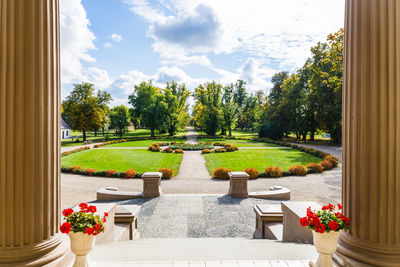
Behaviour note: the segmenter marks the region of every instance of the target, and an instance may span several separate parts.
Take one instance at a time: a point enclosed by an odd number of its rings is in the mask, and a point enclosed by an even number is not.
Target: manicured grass
[[[68,155],[62,158],[61,162],[62,166],[70,167],[78,165],[85,169],[90,168],[96,169],[97,171],[110,170],[112,169],[119,172],[125,171],[131,168],[135,170],[139,173],[156,171],[160,168],[170,168],[174,169],[174,173],[177,174],[179,169],[180,163],[182,159],[182,154],[153,152],[145,150],[111,149],[110,150],[104,149],[94,149]]]
[[[303,165],[307,165],[307,163],[316,162],[321,162],[320,158],[311,155],[295,149],[272,149],[257,149],[241,150],[233,152],[219,153],[203,154],[206,160],[208,171],[212,174],[215,169],[219,167],[223,167],[231,169],[233,171],[241,171],[246,168],[251,167],[255,168],[261,172],[263,172],[267,166],[278,166],[283,170],[287,170],[291,167],[299,164]]]
[[[240,147],[278,147],[280,146],[273,143],[259,142],[251,140],[240,140],[236,139],[212,138],[198,138],[197,141],[200,142],[212,142],[210,143],[221,142],[228,143],[235,146]]]
[[[110,145],[107,147],[147,147],[155,143],[160,143],[165,142],[163,143],[180,142],[186,142],[186,139],[182,138],[163,138],[163,139],[143,140],[134,141],[119,143]]]

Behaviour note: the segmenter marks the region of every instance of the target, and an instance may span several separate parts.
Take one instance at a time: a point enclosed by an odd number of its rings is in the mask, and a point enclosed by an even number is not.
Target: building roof
[[[61,129],[70,129],[70,127],[61,117]]]

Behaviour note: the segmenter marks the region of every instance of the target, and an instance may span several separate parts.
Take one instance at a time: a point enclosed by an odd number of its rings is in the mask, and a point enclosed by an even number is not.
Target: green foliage
[[[130,116],[128,108],[123,105],[121,105],[113,108],[110,113],[110,122],[111,120],[110,128],[115,129],[116,134],[120,136],[121,139],[124,133],[125,133],[127,128],[130,124]]]
[[[167,82],[167,85],[164,91],[165,100],[167,107],[167,112],[165,121],[168,133],[171,136],[175,135],[177,131],[181,128],[189,124],[188,106],[187,101],[190,94],[186,88],[184,83],[180,85],[173,81],[170,83]]]
[[[196,150],[211,149],[214,147],[213,145],[206,143],[190,144],[192,143],[178,143],[174,145],[170,145],[170,148],[174,149],[191,150]]]

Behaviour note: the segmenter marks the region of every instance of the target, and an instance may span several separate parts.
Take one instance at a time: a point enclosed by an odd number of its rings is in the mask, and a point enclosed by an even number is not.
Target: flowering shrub
[[[260,174],[258,170],[254,168],[247,168],[242,171],[246,172],[248,174],[250,179],[254,179],[258,177]]]
[[[79,205],[80,211],[75,211],[71,208],[67,209],[64,209],[62,213],[64,217],[65,222],[60,226],[60,232],[67,234],[71,231],[75,233],[81,232],[85,234],[92,235],[98,235],[105,230],[104,224],[109,214],[105,213],[102,219],[99,215],[93,215],[97,211],[96,206],[91,205],[89,206],[85,203],[80,203]]]
[[[231,171],[230,169],[221,167],[222,168],[218,168],[214,170],[214,177],[220,179],[229,179],[229,174],[227,174]]]
[[[125,172],[124,178],[134,178],[136,175],[136,171],[132,169],[130,169],[126,171]]]
[[[95,169],[91,169],[89,168],[85,170],[85,174],[89,175],[87,176],[92,176],[95,171],[96,173],[96,170]]]
[[[153,145],[149,146],[148,150],[152,151],[153,152],[160,152],[161,151],[160,147],[155,145],[154,143]]]
[[[172,149],[168,147],[169,148],[164,149],[163,152],[168,153],[173,153],[173,149]]]
[[[224,148],[217,148],[213,150],[215,151],[213,152],[218,153],[223,153],[228,151]]]
[[[210,149],[203,149],[201,152],[201,154],[207,154],[212,153],[212,150]]]
[[[331,167],[333,167],[331,162],[327,160],[325,160],[320,163],[324,168],[325,170],[329,170],[333,168]]]
[[[227,144],[222,142],[217,142],[213,144],[215,145],[213,146],[224,146]]]
[[[334,167],[338,166],[339,162],[339,160],[336,156],[330,155],[328,155],[324,157],[324,161],[329,161],[332,165],[332,167]]]
[[[192,150],[192,151],[197,150],[208,149],[212,149],[213,147],[214,146],[208,143],[199,143],[195,144],[189,143],[177,143],[174,145],[172,145],[169,147],[175,150],[175,149]]]
[[[175,149],[174,152],[179,154],[183,154],[184,152],[184,150],[182,149]]]
[[[324,168],[320,163],[309,163],[308,165],[307,163],[307,168],[312,169],[315,173],[319,173],[323,172]]]
[[[291,167],[289,170],[291,174],[298,176],[305,176],[307,173],[307,168],[305,166],[301,165],[296,165],[298,166]]]
[[[77,166],[73,166],[71,171],[73,172],[71,173],[75,173],[79,170],[82,170],[82,167],[78,165]]]
[[[265,173],[266,173],[271,177],[281,177],[283,173],[282,172],[281,168],[279,167],[268,167],[265,169]]]
[[[167,168],[160,168],[158,171],[162,173],[162,178],[166,178],[171,179],[173,178],[174,173],[173,169]]]
[[[228,144],[225,144],[224,148],[225,148],[227,152],[232,152],[238,150],[239,150],[238,147]]]
[[[115,173],[117,172],[114,170],[107,170],[106,172],[106,176],[109,177],[113,176],[114,172]]]
[[[322,209],[315,212],[311,210],[311,206],[307,208],[307,216],[300,219],[300,223],[303,227],[307,227],[317,232],[317,233],[321,233],[333,231],[337,232],[343,229],[348,229],[350,225],[350,219],[344,216],[340,211],[343,205],[337,204],[337,212],[335,212],[336,206],[329,203],[329,204],[322,207]]]

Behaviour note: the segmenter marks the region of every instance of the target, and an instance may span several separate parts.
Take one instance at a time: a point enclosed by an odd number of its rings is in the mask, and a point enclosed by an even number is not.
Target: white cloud
[[[116,42],[119,42],[123,39],[121,35],[119,34],[114,33],[109,36],[107,38],[112,40]]]
[[[106,70],[97,68],[95,67],[89,67],[86,73],[86,81],[87,81],[94,84],[97,89],[99,89],[103,90],[108,88],[113,82],[111,78],[109,76]]]
[[[113,46],[110,42],[106,42],[103,46],[105,47],[103,48],[109,48]]]
[[[60,7],[61,44],[61,62],[62,82],[65,83],[77,82],[84,78],[84,69],[81,63],[83,61],[94,62],[95,60],[88,52],[97,48],[94,45],[95,36],[89,28],[90,24],[85,10],[80,0],[62,0]]]

